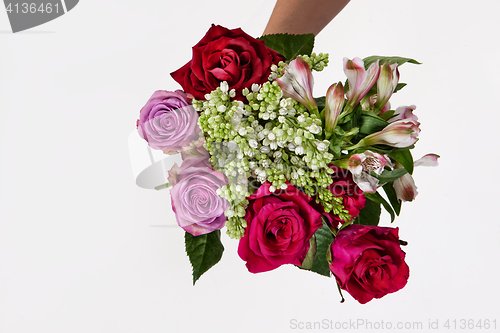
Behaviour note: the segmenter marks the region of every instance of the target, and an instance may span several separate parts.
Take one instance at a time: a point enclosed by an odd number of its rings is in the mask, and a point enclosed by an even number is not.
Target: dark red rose
[[[352,218],[357,217],[362,209],[365,208],[366,198],[363,192],[352,179],[352,175],[350,171],[331,164],[329,167],[335,172],[331,175],[333,182],[328,188],[334,196],[343,198],[343,206],[348,211]],[[332,212],[328,213],[323,213],[328,219],[333,226],[337,226],[339,222],[342,223],[346,222]]]
[[[222,81],[227,81],[230,89],[236,89],[236,100],[245,100],[241,92],[245,87],[250,89],[253,83],[260,84],[265,83],[269,79],[271,65],[285,60],[284,56],[265,46],[264,42],[251,37],[239,28],[230,30],[218,25],[212,25],[208,32],[193,48],[193,58],[187,64],[170,75],[182,86],[185,92],[193,95],[195,99],[203,100],[205,95],[219,87]]]
[[[321,215],[309,203],[313,199],[289,184],[287,189],[273,193],[269,192],[270,183],[266,182],[248,198],[249,204],[245,218],[247,225],[245,232],[239,243],[238,254],[244,260],[249,271],[255,273],[270,271],[284,264],[301,265],[309,249],[309,240],[316,230],[322,226]]]
[[[398,228],[358,225],[350,225],[338,233],[331,245],[331,260],[330,269],[341,288],[347,292],[363,305],[374,298],[381,298],[387,294],[400,290],[406,285],[409,275],[409,268],[405,261],[405,253],[401,250],[398,233]]]

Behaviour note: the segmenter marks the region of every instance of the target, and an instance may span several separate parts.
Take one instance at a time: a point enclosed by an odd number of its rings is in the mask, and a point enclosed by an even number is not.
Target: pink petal
[[[425,155],[423,157],[418,160],[414,162],[414,166],[438,166],[438,159],[440,156],[436,154],[431,154],[433,153]]]

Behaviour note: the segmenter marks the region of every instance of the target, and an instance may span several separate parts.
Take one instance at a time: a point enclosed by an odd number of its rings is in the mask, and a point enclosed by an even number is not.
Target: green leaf
[[[382,119],[376,115],[370,112],[364,111],[362,111],[361,114],[359,133],[367,135],[380,131],[388,125],[388,122]]]
[[[330,147],[330,151],[334,156],[335,158],[339,158],[341,157],[341,153],[343,141],[345,134],[345,133],[341,128],[337,127],[336,127],[333,132],[330,138],[330,144],[329,149]]]
[[[402,168],[398,168],[390,171],[389,170],[385,170],[379,175],[378,175],[372,171],[371,175],[378,179],[380,183],[385,183],[392,182],[407,173],[407,170]]]
[[[322,97],[314,98],[316,102],[318,109],[319,110],[323,110],[325,108],[325,104],[326,98],[325,96]]]
[[[269,35],[265,35],[257,39],[263,40],[268,47],[279,53],[285,57],[287,61],[291,61],[300,55],[306,55],[310,56],[312,52],[314,44],[314,34],[303,34],[299,35],[283,34],[273,34]]]
[[[394,91],[395,94],[397,92],[406,86],[408,84],[404,83],[398,83]]]
[[[371,200],[367,197],[366,203],[364,208],[360,212],[360,213],[353,224],[370,225],[377,226],[379,223],[381,211],[381,204]]]
[[[395,218],[395,213],[392,208],[390,204],[377,192],[373,192],[375,193],[365,193],[365,196],[371,200],[378,203],[382,204],[386,210],[391,216],[391,223],[394,222]]]
[[[396,110],[389,110],[385,112],[380,114],[379,115],[380,118],[387,121],[390,118],[394,115],[395,111]]]
[[[398,215],[399,216],[401,209],[401,202],[397,197],[395,190],[393,186],[393,183],[388,183],[382,186],[397,216]]]
[[[363,59],[365,68],[366,70],[370,65],[378,60],[380,65],[386,62],[390,62],[391,64],[396,63],[400,66],[407,62],[414,64],[422,64],[417,61],[413,59],[395,56],[371,56]]]
[[[389,155],[391,157],[403,166],[408,172],[411,175],[413,171],[413,165],[414,167],[413,158],[409,148],[404,148],[406,149],[397,149],[390,152]]]
[[[362,109],[360,104],[358,104],[353,111],[349,114],[339,119],[339,124],[342,124],[341,127],[343,130],[348,131],[353,128],[358,126],[361,117],[361,113]]]
[[[316,239],[314,235],[310,238],[309,243],[310,241],[310,246],[305,258],[301,266],[298,266],[299,268],[307,270],[310,270],[313,265],[315,258],[317,250]]]
[[[327,252],[333,240],[333,236],[331,232],[327,226],[323,226],[315,232],[316,244],[316,254],[314,262],[311,268],[311,271],[329,277],[331,274],[328,261],[327,260]]]
[[[224,248],[220,240],[220,230],[216,230],[210,233],[198,236],[194,236],[189,233],[185,232],[185,247],[193,269],[193,286],[202,274],[209,270],[213,266],[220,261]]]

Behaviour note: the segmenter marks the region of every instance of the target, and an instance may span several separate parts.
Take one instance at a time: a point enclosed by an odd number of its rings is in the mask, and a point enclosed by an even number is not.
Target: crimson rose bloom
[[[245,232],[239,243],[238,254],[246,263],[248,270],[252,273],[258,273],[272,270],[284,264],[301,265],[309,249],[309,240],[316,230],[322,227],[321,216],[309,203],[313,199],[289,184],[287,189],[273,193],[269,192],[270,183],[266,182],[248,198],[249,204],[245,218],[247,225]]]
[[[345,290],[359,302],[364,304],[375,298],[381,298],[387,294],[400,290],[406,285],[409,275],[409,266],[404,262],[405,254],[401,249],[399,242],[398,228],[358,225],[350,225],[338,233],[331,246],[331,260],[330,268],[341,288]]]
[[[366,198],[363,192],[352,179],[352,175],[350,171],[331,164],[329,167],[335,172],[331,175],[333,182],[328,188],[334,196],[343,198],[343,206],[348,211],[352,218],[357,217],[362,209],[365,208]],[[329,213],[323,213],[328,219],[333,226],[346,222],[332,212]]]
[[[236,100],[245,101],[241,93],[242,89],[251,87],[253,83],[260,84],[265,83],[269,79],[271,65],[285,60],[284,56],[265,46],[264,42],[251,37],[239,28],[230,30],[218,25],[212,25],[208,32],[193,48],[193,58],[187,64],[170,75],[181,85],[186,93],[192,94],[195,98],[200,100],[204,99],[205,94],[209,93],[219,87],[221,82],[226,81],[230,89],[236,89]]]

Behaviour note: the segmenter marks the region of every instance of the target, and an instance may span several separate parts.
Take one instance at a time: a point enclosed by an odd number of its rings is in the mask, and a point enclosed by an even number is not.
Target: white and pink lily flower
[[[413,201],[418,194],[417,187],[412,176],[408,172],[393,182],[393,186],[395,190],[397,198],[403,201]],[[414,162],[414,166],[438,166],[438,161],[439,155],[435,154],[427,154],[418,160]],[[396,168],[402,168],[402,166],[398,163],[396,163]]]
[[[337,124],[338,120],[344,104],[344,89],[343,84],[339,82],[330,86],[327,92],[325,102],[325,129],[327,133],[331,133],[335,128]]]
[[[276,79],[276,81],[279,85],[285,97],[290,97],[306,106],[309,111],[316,109],[317,111],[317,104],[313,97],[313,90],[314,80],[309,66],[305,60],[299,57],[291,61],[289,65],[285,65],[285,74],[280,78]]]
[[[375,107],[375,104],[377,100],[377,94],[375,94],[368,97],[369,98],[364,98],[361,102],[362,110],[366,111],[370,111],[373,112]],[[388,100],[387,102],[383,108],[377,114],[381,114],[391,109],[391,104]]]
[[[390,124],[399,120],[408,119],[418,121],[418,117],[417,116],[413,114],[413,112],[416,108],[416,106],[415,105],[412,105],[408,106],[404,106],[398,107],[395,111],[394,115],[388,121]]]
[[[369,66],[368,70],[364,70],[364,61],[357,57],[352,60],[344,57],[344,72],[348,78],[349,90],[346,94],[348,100],[345,112],[346,114],[352,111],[354,108],[370,90],[376,82],[379,75],[380,69],[378,60]]]
[[[411,146],[418,140],[418,136],[420,132],[419,124],[416,120],[408,119],[403,119],[390,123],[381,131],[370,134],[361,140],[355,147],[364,146],[369,146],[378,144],[382,144],[398,148],[403,148]]]
[[[436,154],[430,153],[432,154],[427,154],[418,160],[414,162],[414,166],[430,166],[435,167],[433,166],[438,166],[438,159],[440,156]]]
[[[370,172],[372,171],[379,175],[381,174],[388,161],[383,155],[367,150],[364,152],[359,154],[355,154],[350,157],[348,161],[348,169],[351,171],[354,181],[363,192],[374,192],[377,190],[379,183],[378,179],[371,175]]]
[[[397,198],[400,200],[409,202],[414,200],[418,194],[417,187],[412,176],[408,173],[407,173],[395,180],[394,179],[393,185]]]
[[[377,113],[384,108],[396,88],[399,81],[399,74],[398,67],[396,63],[391,65],[388,62],[383,64],[380,68],[380,73],[377,82],[377,99],[375,105],[375,110]]]

